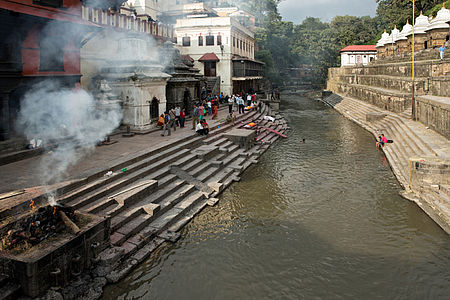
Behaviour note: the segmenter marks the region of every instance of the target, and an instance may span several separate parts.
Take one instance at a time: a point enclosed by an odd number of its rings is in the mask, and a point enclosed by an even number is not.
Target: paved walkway
[[[66,175],[60,181],[66,181],[72,179],[77,179],[94,172],[96,168],[102,167],[110,165],[114,161],[130,157],[141,151],[148,150],[154,150],[165,146],[179,139],[196,135],[192,129],[192,120],[186,120],[185,128],[179,128],[175,131],[172,130],[171,136],[161,136],[162,131],[158,131],[143,135],[135,135],[134,137],[126,138],[119,135],[113,136],[112,140],[119,142],[111,145],[96,147],[94,151],[84,156],[76,165],[69,168]],[[43,184],[41,177],[42,171],[40,164],[43,156],[38,156],[9,164],[0,166],[0,178],[2,179],[0,185],[0,193],[8,192],[29,187],[39,186]],[[219,125],[224,122],[228,113],[228,105],[223,105],[220,107],[217,120],[212,120],[210,115],[206,119],[211,129],[215,128]]]

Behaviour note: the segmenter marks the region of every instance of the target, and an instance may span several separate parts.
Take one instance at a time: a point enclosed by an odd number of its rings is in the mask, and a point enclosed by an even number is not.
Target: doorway
[[[157,119],[159,116],[159,102],[157,98],[155,97],[154,96],[150,104],[150,119],[153,120]]]
[[[204,64],[204,75],[207,77],[216,77],[216,61],[205,61]]]

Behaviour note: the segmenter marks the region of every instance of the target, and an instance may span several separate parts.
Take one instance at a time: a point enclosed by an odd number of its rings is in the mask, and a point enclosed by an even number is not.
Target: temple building
[[[396,46],[396,51],[395,55],[402,55],[409,52],[411,47],[412,46],[408,43],[408,39],[407,36],[412,32],[413,26],[409,24],[408,20],[407,22],[408,23],[404,25],[401,32],[398,34],[396,39],[394,39],[394,42]]]
[[[450,28],[449,24],[450,20],[450,10],[445,8],[444,4],[442,9],[438,11],[436,18],[431,21],[429,26],[426,30],[428,37],[428,43],[429,47],[434,48],[438,48],[440,47],[450,40]]]
[[[450,35],[450,10],[443,6],[438,12],[435,18],[425,16],[422,13],[416,18],[414,28],[414,52],[420,57],[426,57],[429,59],[437,59],[437,49],[443,45],[449,45]],[[411,55],[412,51],[413,27],[408,21],[400,33],[395,27],[389,35],[386,31],[382,36],[376,46],[378,59],[396,56],[406,56]]]
[[[257,90],[259,82],[263,77],[263,63],[254,59],[255,43],[254,34],[251,30],[240,23],[239,20],[231,16],[220,16],[216,14],[215,16],[206,15],[202,16],[187,17],[182,19],[178,19],[175,28],[175,32],[179,49],[183,55],[189,55],[194,61],[194,66],[199,69],[204,76],[208,77],[208,91],[214,94],[221,92],[225,94],[230,94],[244,91],[244,92]]]
[[[340,50],[341,58],[341,66],[345,67],[346,66],[366,65],[370,62],[376,59],[377,50],[375,45],[350,45]]]

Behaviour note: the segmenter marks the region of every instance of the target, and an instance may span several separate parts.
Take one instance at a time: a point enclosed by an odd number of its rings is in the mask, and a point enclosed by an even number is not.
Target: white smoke
[[[42,139],[43,146],[52,150],[42,157],[40,169],[43,185],[51,184],[60,181],[69,167],[73,165],[82,157],[94,149],[97,144],[105,139],[109,133],[119,126],[122,118],[122,112],[120,106],[115,103],[104,105],[97,103],[91,95],[82,89],[75,89],[71,90],[61,87],[50,81],[45,81],[36,85],[28,91],[22,100],[22,105],[18,121],[18,126],[28,139]]]

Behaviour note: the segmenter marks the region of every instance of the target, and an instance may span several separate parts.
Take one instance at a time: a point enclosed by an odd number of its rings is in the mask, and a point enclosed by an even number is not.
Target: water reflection
[[[450,293],[450,242],[448,236],[415,205],[397,196],[400,188],[382,154],[375,149],[373,136],[323,105],[300,97],[285,100],[282,110],[292,129],[288,139],[280,142],[262,157],[259,164],[246,172],[240,183],[234,185],[223,194],[217,207],[207,209],[186,227],[178,243],[164,247],[124,281],[106,289],[104,299],[347,299],[377,298],[386,299],[446,299]],[[303,137],[307,143],[300,143]]]

